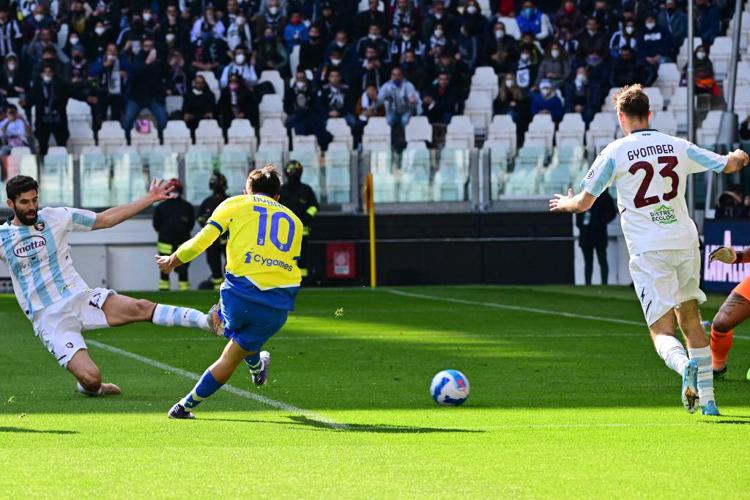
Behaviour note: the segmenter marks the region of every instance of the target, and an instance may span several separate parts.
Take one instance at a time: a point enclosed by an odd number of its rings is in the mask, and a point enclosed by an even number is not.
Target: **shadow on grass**
[[[246,419],[232,419],[222,418],[200,419],[204,421],[257,423],[264,424],[292,425],[315,428],[328,431],[343,432],[363,432],[370,433],[403,434],[444,433],[483,433],[487,431],[480,430],[411,426],[376,424],[339,424],[341,427],[333,427],[328,423],[323,422],[303,416],[296,416],[288,416],[290,422]]]
[[[24,433],[47,434],[66,435],[75,434],[79,434],[75,431],[61,430],[42,430],[22,428],[16,427],[4,426],[0,426],[0,433]]]

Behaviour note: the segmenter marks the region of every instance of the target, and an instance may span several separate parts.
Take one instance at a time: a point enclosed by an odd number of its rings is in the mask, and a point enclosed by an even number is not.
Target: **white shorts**
[[[632,256],[629,263],[629,267],[635,290],[643,310],[648,326],[652,325],[673,308],[677,308],[686,301],[696,300],[700,303],[706,302],[706,296],[700,289],[700,274],[701,258],[699,248],[692,249],[652,251]]]
[[[103,288],[97,288],[92,290],[84,290],[51,305],[36,313],[32,319],[33,329],[47,349],[57,360],[62,367],[66,367],[76,351],[87,348],[81,332],[85,330],[109,327],[102,307],[109,296],[116,293],[112,290]]]

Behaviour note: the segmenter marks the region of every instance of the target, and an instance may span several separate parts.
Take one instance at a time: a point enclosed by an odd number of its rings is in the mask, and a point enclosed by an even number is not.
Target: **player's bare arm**
[[[174,188],[171,184],[165,181],[154,178],[151,182],[149,189],[146,195],[130,203],[114,207],[97,214],[95,223],[92,230],[109,228],[117,225],[124,221],[133,217],[157,201],[161,201],[170,198],[170,194]]]
[[[747,166],[750,161],[750,157],[744,150],[738,149],[727,155],[728,159],[727,164],[722,173],[729,174],[734,173],[739,171],[746,166]]]
[[[581,213],[590,209],[596,200],[596,197],[586,191],[582,191],[574,196],[573,190],[569,189],[567,195],[557,194],[549,202],[549,208],[551,212],[558,212]]]
[[[156,262],[159,269],[164,273],[170,273],[177,267],[196,258],[215,242],[221,234],[214,224],[207,224],[192,238],[183,244],[172,254],[168,256],[156,256]]]

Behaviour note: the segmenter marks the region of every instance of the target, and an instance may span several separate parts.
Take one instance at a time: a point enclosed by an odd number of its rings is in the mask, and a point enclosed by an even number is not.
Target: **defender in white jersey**
[[[648,128],[651,116],[648,97],[638,84],[620,90],[613,99],[624,137],[611,143],[599,154],[581,184],[583,190],[576,195],[570,190],[567,196],[557,195],[549,203],[552,212],[582,212],[588,210],[597,198],[611,185],[616,186],[622,228],[629,251],[631,277],[656,349],[667,365],[683,377],[682,398],[684,406],[691,413],[695,412],[698,400],[704,415],[718,415],[713,389],[711,354],[697,305],[707,299],[699,287],[701,259],[697,229],[689,214],[685,198],[687,175],[706,171],[729,173],[737,172],[748,163],[748,154],[738,150],[723,157],[686,141]],[[675,335],[675,317],[687,342],[688,354]]]
[[[102,383],[99,369],[90,358],[81,331],[91,329],[122,325],[139,321],[151,321],[159,325],[195,327],[211,331],[213,325],[206,314],[194,309],[174,307],[119,295],[112,290],[102,288],[90,289],[74,268],[67,237],[70,231],[87,231],[112,227],[132,217],[155,202],[169,198],[172,185],[154,179],[146,196],[133,202],[98,213],[74,208],[44,208],[38,211],[38,183],[30,177],[17,175],[6,183],[8,207],[14,211],[14,218],[0,226],[0,258],[8,264],[16,297],[23,312],[31,320],[35,333],[59,363],[73,374],[78,381],[77,389],[86,395],[117,394],[121,392],[117,385]]]

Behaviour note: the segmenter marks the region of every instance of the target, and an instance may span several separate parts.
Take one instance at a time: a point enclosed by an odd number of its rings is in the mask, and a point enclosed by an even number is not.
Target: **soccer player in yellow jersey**
[[[168,273],[178,266],[193,260],[227,231],[231,234],[227,247],[226,279],[221,289],[219,307],[214,309],[215,322],[224,324],[222,328],[217,328],[229,341],[218,360],[207,369],[192,390],[172,407],[168,415],[170,418],[189,419],[194,417],[190,410],[217,391],[230,377],[238,365],[244,360],[249,367],[254,384],[260,386],[266,382],[270,363],[270,352],[260,350],[264,343],[284,326],[289,311],[293,310],[295,298],[301,282],[301,276],[297,263],[300,253],[303,226],[300,220],[286,207],[278,203],[281,181],[273,166],[269,165],[262,169],[251,172],[246,183],[245,195],[231,197],[218,206],[202,230],[193,238],[179,247],[172,255],[157,257],[157,263],[162,272]]]

